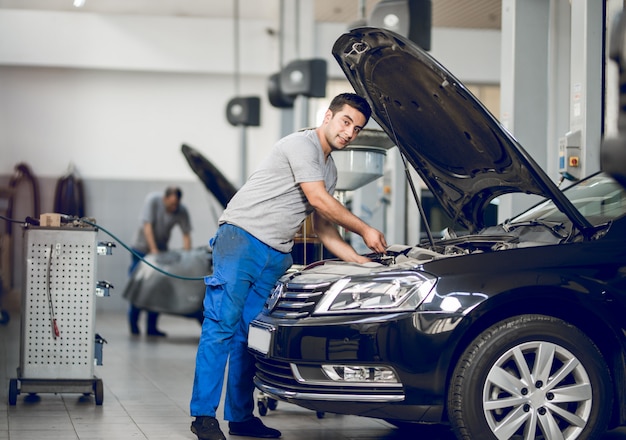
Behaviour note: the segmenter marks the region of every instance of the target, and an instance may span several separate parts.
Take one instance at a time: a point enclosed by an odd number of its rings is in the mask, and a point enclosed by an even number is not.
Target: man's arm
[[[143,230],[144,235],[147,243],[148,245],[149,253],[159,253],[154,236],[152,225],[151,223],[144,223]]]
[[[313,227],[316,234],[326,248],[328,250],[343,261],[361,263],[365,263],[372,260],[357,253],[353,247],[347,243],[344,240],[339,233],[335,224],[329,221],[315,211],[313,214]]]
[[[183,235],[183,249],[187,250],[191,250],[191,222],[189,213],[186,207],[182,203],[179,207],[180,215],[180,219],[178,223],[180,228]]]
[[[317,214],[322,216],[329,221],[339,225],[352,232],[356,233],[362,237],[366,245],[375,252],[384,253],[387,246],[384,235],[379,231],[368,225],[359,218],[353,214],[338,201],[326,191],[323,181],[316,181],[314,182],[306,182],[299,184],[303,191],[309,202],[314,208]]]
[[[191,248],[191,237],[189,233],[184,233],[183,236],[183,249],[188,250],[192,249]]]

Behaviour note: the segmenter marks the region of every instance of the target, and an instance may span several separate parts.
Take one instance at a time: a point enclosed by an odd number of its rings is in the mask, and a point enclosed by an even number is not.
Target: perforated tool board
[[[96,404],[102,404],[102,381],[94,376],[95,337],[94,333],[97,245],[96,239],[97,229],[93,227],[71,225],[58,227],[25,227],[24,232],[24,249],[25,265],[22,298],[20,360],[17,379],[11,379],[10,403],[15,404],[15,396],[19,391],[31,393],[46,392],[65,392],[96,393]],[[17,389],[18,380],[21,386]]]

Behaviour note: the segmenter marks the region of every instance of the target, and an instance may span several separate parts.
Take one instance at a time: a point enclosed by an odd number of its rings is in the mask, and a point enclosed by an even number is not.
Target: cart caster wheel
[[[17,379],[10,379],[9,394],[9,400],[8,398],[9,405],[13,406],[16,405],[17,400],[17,396],[19,393]]]
[[[269,410],[271,410],[273,411],[277,409],[278,402],[277,400],[272,398],[268,398],[267,407],[268,405]]]
[[[325,412],[317,411],[316,414],[317,418],[320,419],[324,418],[325,416]]]
[[[267,414],[268,410],[268,406],[262,401],[258,401],[257,404],[258,411],[260,416],[264,416]]]
[[[102,405],[103,401],[103,383],[101,379],[97,379],[94,383],[93,387],[94,389],[95,401],[96,405]]]

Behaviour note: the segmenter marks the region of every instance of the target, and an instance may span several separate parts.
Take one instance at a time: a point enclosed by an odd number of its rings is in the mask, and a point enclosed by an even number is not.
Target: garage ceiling
[[[84,6],[80,9],[73,7],[73,0],[0,0],[0,8],[15,9],[67,11],[80,11],[108,14],[131,14],[200,17],[220,17],[225,18],[234,16],[234,1],[216,0],[85,0]],[[499,29],[501,21],[501,0],[432,0],[433,10],[433,26],[440,27]],[[341,0],[315,0],[316,21],[352,23],[361,17],[362,11],[367,16],[379,0]],[[241,18],[257,18],[273,20],[279,16],[280,0],[239,0],[239,14]]]

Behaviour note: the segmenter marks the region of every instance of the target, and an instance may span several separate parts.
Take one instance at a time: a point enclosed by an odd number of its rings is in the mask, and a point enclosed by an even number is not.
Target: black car
[[[372,255],[372,263],[361,265],[326,260],[281,277],[262,312],[250,325],[249,346],[257,361],[256,386],[266,394],[316,411],[358,415],[383,419],[400,426],[408,422],[449,423],[458,438],[591,439],[626,421],[626,219],[626,191],[609,176],[600,172],[561,191],[514,139],[467,89],[431,56],[406,39],[390,31],[361,27],[339,37],[332,51],[355,90],[369,100],[375,117],[447,212],[466,233],[410,246],[391,246],[385,255]],[[482,214],[493,199],[513,191],[543,197],[542,201],[522,214],[494,227],[484,224]]]

